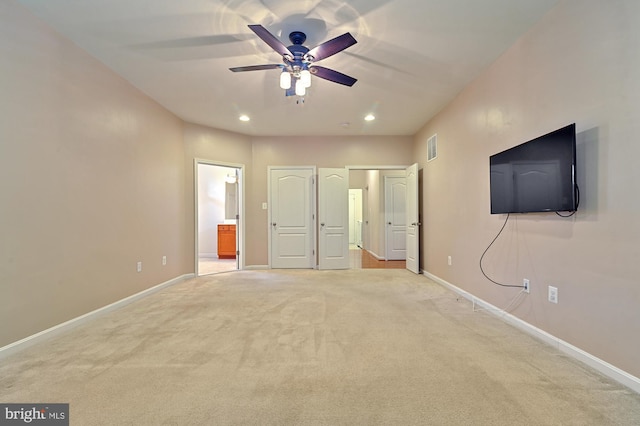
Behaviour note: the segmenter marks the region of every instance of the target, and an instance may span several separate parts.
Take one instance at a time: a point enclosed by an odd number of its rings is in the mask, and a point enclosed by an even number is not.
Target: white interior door
[[[319,253],[319,269],[349,269],[349,174],[348,169],[320,168],[318,172],[318,218],[319,228],[318,233],[319,243],[318,247]]]
[[[270,169],[269,193],[270,197],[270,209],[269,213],[270,223],[271,251],[270,264],[272,268],[311,268],[315,267],[313,206],[315,193],[313,177],[315,172],[314,168],[301,168],[299,169]]]
[[[406,239],[405,235],[406,229],[406,208],[407,204],[406,197],[406,177],[391,177],[389,176],[384,178],[385,186],[385,216],[386,250],[385,256],[387,260],[404,260],[406,257]]]
[[[349,193],[349,202],[348,206],[349,214],[349,245],[356,245],[356,211],[355,213],[356,207],[356,194],[350,188]]]
[[[418,164],[416,163],[406,168],[406,269],[418,274],[419,272],[419,206],[418,201],[419,197],[418,190]]]
[[[349,189],[349,245],[357,245],[358,247],[362,247],[362,230],[363,216],[362,189]]]

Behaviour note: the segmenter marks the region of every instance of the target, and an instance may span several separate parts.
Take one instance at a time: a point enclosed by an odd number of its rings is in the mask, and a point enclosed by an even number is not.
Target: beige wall
[[[268,202],[268,166],[297,166],[342,167],[349,165],[383,166],[388,165],[408,165],[412,163],[412,138],[403,136],[361,137],[256,137],[252,138],[253,152],[252,184],[253,191],[247,203],[248,236],[251,238],[247,248],[248,254],[247,265],[268,265],[268,241],[267,210],[262,210],[261,206],[263,202]]]
[[[524,277],[531,279],[531,293],[512,309],[516,316],[636,376],[640,376],[640,280],[640,220],[640,199],[637,188],[639,180],[640,136],[640,1],[582,0],[562,2],[461,94],[416,136],[416,155],[423,169],[424,269],[429,272],[500,307],[506,307],[519,290],[501,288],[484,279],[478,267],[479,258],[503,224],[505,215],[489,215],[489,155],[576,121],[578,134],[577,163],[578,182],[582,196],[578,214],[571,218],[561,218],[553,214],[513,215],[503,233],[485,259],[487,273],[501,282],[521,284]],[[438,160],[426,164],[426,139],[434,133],[438,134]],[[559,288],[559,303],[555,305],[547,301],[548,284]],[[453,256],[453,266],[447,266],[447,255]]]
[[[357,170],[353,169],[355,170],[350,170],[349,175],[349,185],[350,189],[365,189],[366,185],[366,170]]]
[[[0,2],[0,141],[0,198],[1,208],[0,265],[0,347],[191,271],[187,258],[185,210],[184,158],[181,121],[153,102],[68,40],[61,37],[14,3]],[[137,261],[143,261],[143,272],[136,273]],[[161,256],[167,256],[168,264],[162,267]]]

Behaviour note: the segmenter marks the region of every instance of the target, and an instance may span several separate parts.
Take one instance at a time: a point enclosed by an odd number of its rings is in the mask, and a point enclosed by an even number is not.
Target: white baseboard
[[[377,255],[377,254],[367,249],[365,250],[375,258],[378,260],[386,260],[386,259],[383,255],[382,257]]]
[[[244,269],[247,270],[266,270],[270,269],[269,265],[246,265]]]
[[[0,348],[0,359],[5,358],[35,344],[68,331],[75,327],[88,322],[104,314],[123,307],[133,302],[157,292],[165,288],[194,277],[193,273],[180,276],[110,304],[42,331]]]
[[[488,312],[500,318],[506,322],[542,341],[556,348],[560,351],[585,364],[623,385],[640,394],[640,378],[634,376],[605,361],[546,332],[510,314],[442,279],[423,270],[423,275],[446,287],[470,301],[475,305],[479,305]]]

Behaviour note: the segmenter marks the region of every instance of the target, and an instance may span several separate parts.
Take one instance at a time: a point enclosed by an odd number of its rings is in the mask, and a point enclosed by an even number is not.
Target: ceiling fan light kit
[[[353,86],[357,79],[328,68],[314,65],[314,62],[324,59],[344,50],[357,42],[349,32],[344,34],[310,49],[303,45],[306,39],[306,34],[300,31],[293,31],[288,35],[292,45],[287,47],[261,25],[249,25],[249,28],[275,51],[281,55],[283,63],[277,64],[256,65],[230,68],[231,72],[239,72],[274,69],[278,68],[282,70],[280,77],[280,87],[285,90],[285,96],[305,96],[307,88],[311,87],[311,75],[336,83],[348,86]]]
[[[302,80],[298,79],[296,82],[295,89],[295,94],[298,96],[304,96],[306,93],[306,88]]]
[[[308,88],[311,86],[311,74],[309,70],[307,69],[303,69],[300,73],[300,80],[305,87]]]
[[[292,78],[291,74],[287,71],[283,70],[280,77],[280,86],[281,88],[286,90],[290,88],[292,84]]]

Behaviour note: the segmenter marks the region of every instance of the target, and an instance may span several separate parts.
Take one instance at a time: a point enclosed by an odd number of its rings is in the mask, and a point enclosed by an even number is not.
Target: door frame
[[[267,234],[268,240],[268,267],[272,270],[272,234],[271,225],[272,221],[271,190],[271,175],[273,170],[312,170],[312,191],[310,199],[311,201],[310,211],[312,212],[311,227],[312,262],[313,264],[312,269],[318,269],[317,240],[317,184],[317,166],[267,166],[267,221],[266,225],[268,230]]]
[[[238,205],[238,218],[236,224],[236,246],[239,254],[236,258],[236,270],[243,270],[245,267],[245,221],[245,199],[244,180],[246,175],[244,164],[224,162],[199,158],[194,158],[193,166],[194,182],[194,257],[194,265],[195,277],[199,276],[198,254],[199,252],[199,229],[198,225],[199,221],[198,210],[199,204],[198,190],[199,186],[198,177],[198,165],[204,165],[233,168],[239,171],[237,183],[238,187],[237,201]]]

